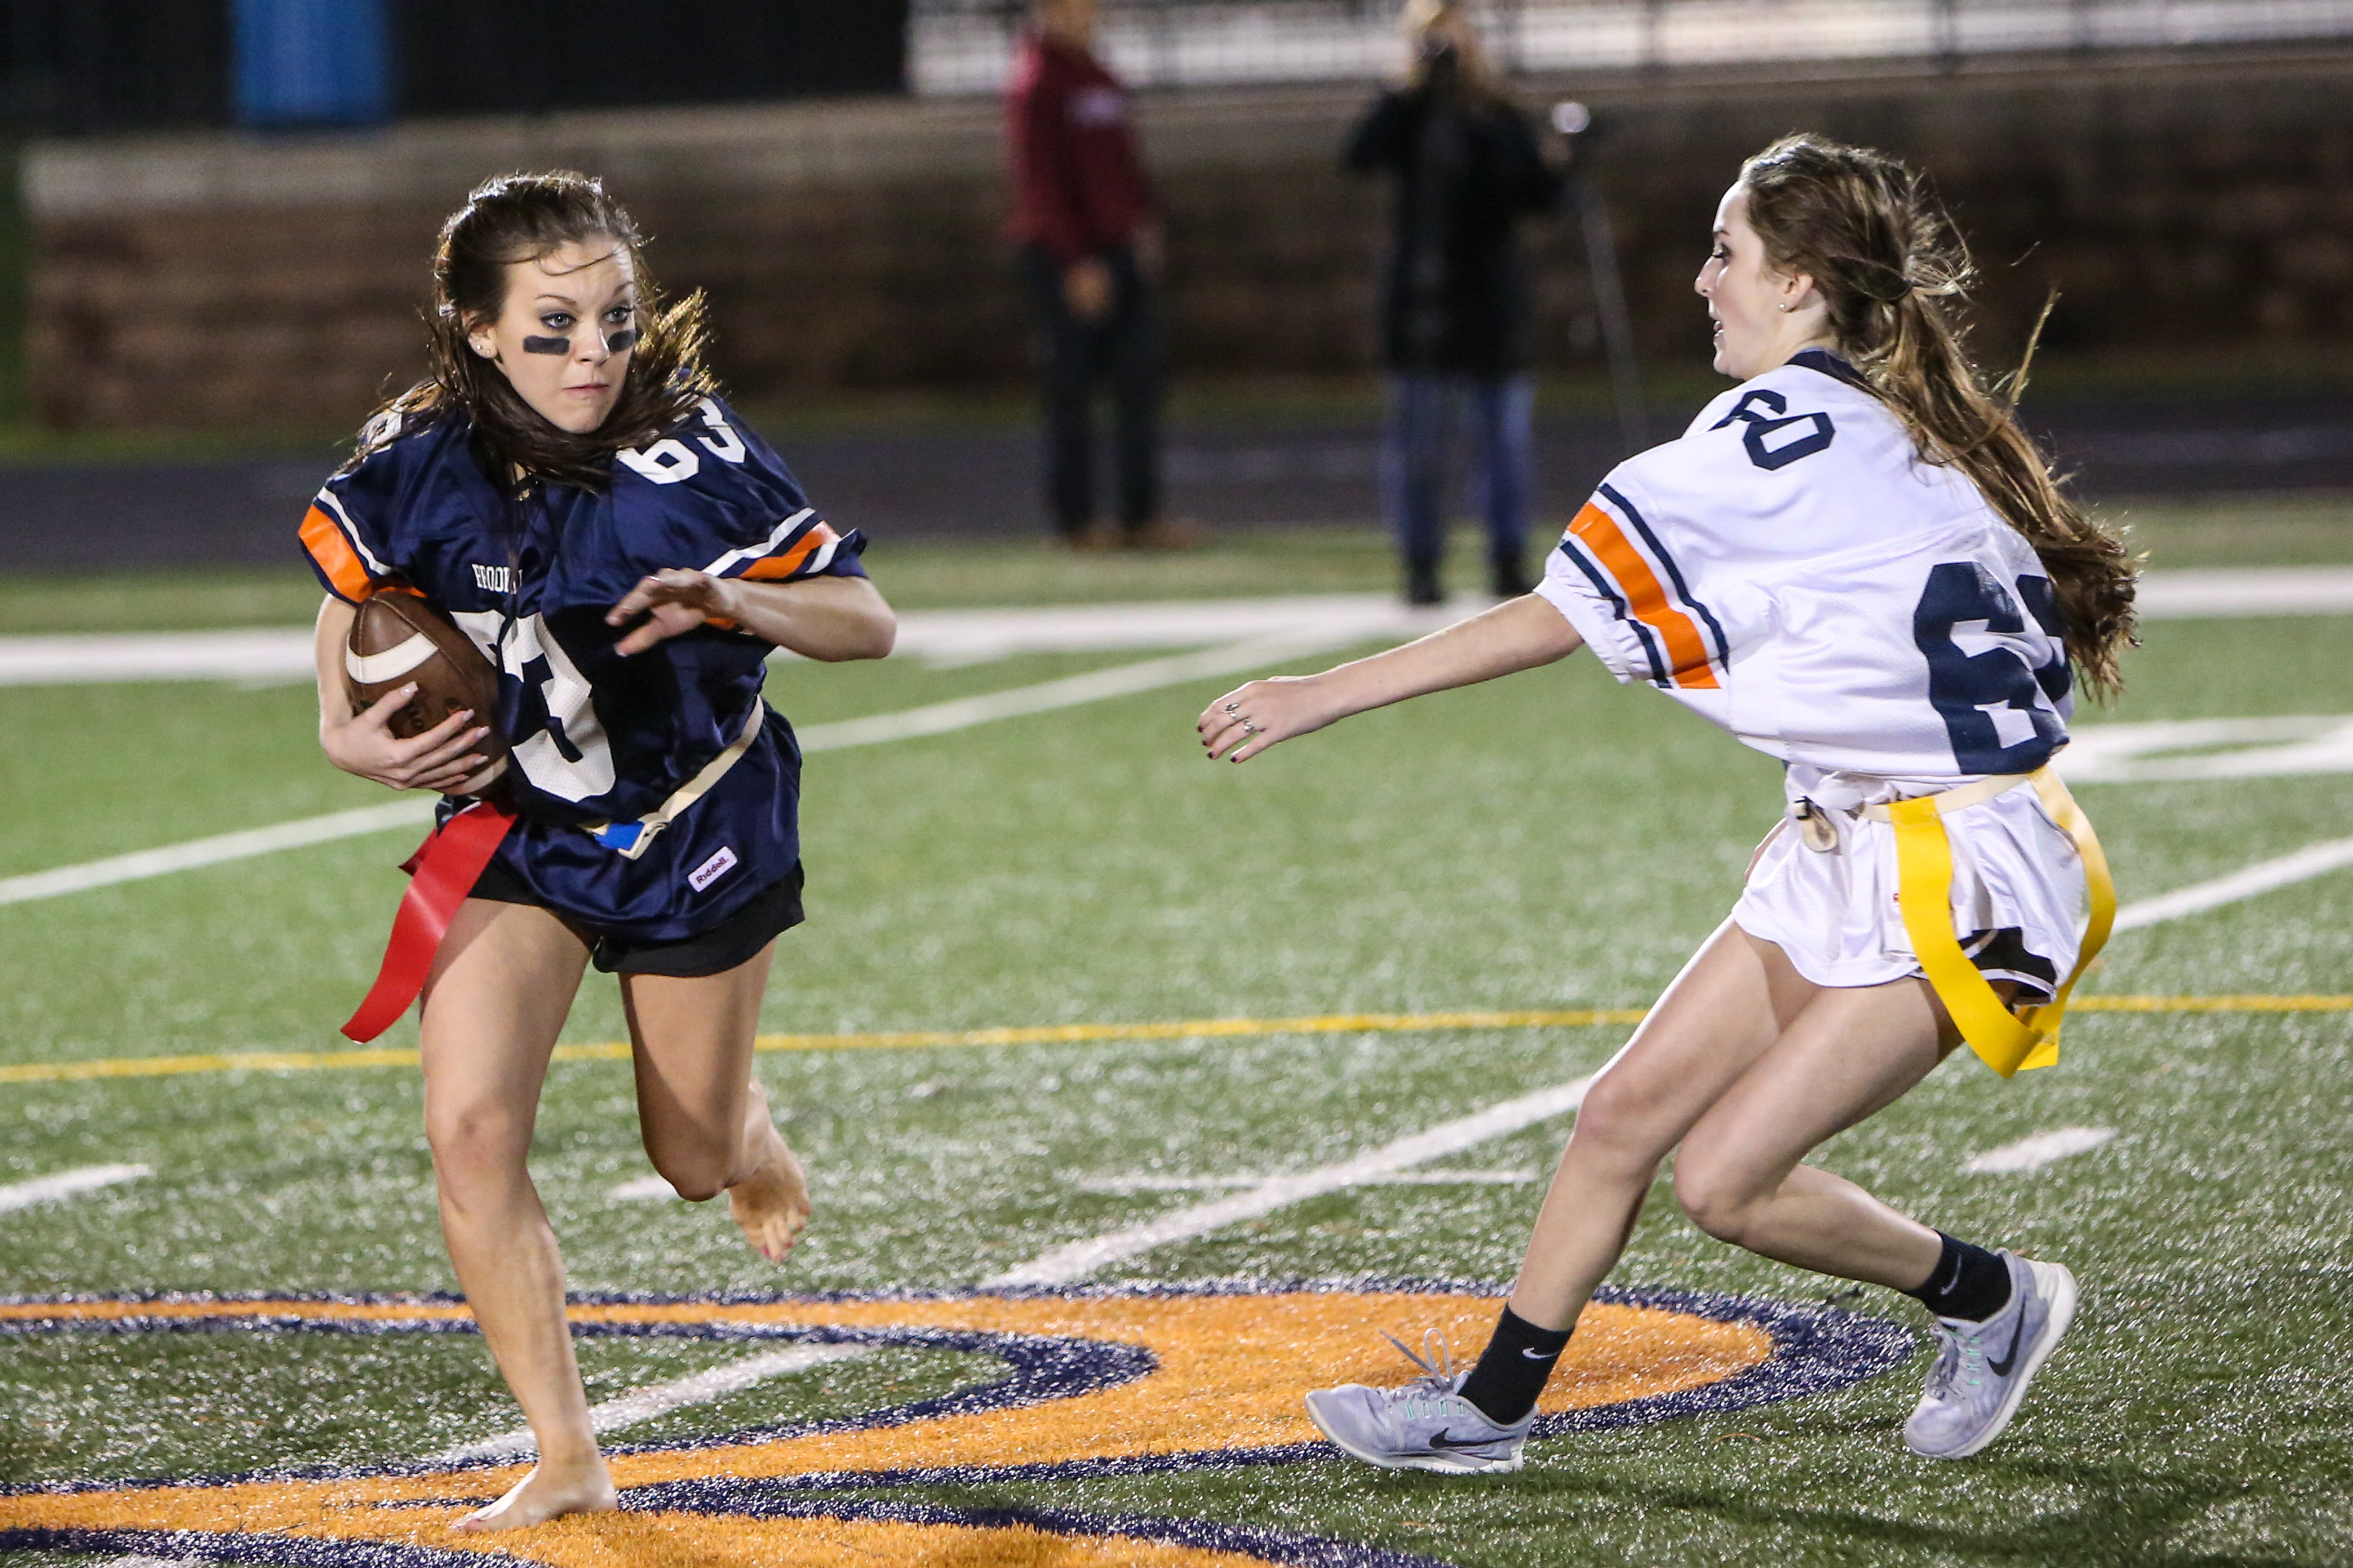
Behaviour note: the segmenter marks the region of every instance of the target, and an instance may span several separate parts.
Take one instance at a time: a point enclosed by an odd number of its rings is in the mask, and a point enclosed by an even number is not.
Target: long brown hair
[[[2063,621],[2066,649],[2084,687],[2103,700],[2121,689],[2118,655],[2134,641],[2136,566],[2118,534],[2088,518],[2057,488],[2046,460],[2017,421],[2014,400],[2022,393],[2033,342],[2000,397],[1989,391],[1969,359],[1946,301],[1961,302],[1973,273],[1965,249],[1916,174],[1883,154],[1804,134],[1785,137],[1744,163],[1739,182],[1748,193],[1748,217],[1774,269],[1810,277],[1824,300],[1840,349],[1903,422],[1925,460],[1960,468],[2000,515],[2030,542],[2050,574]]]
[[[715,385],[701,362],[707,337],[704,297],[699,290],[665,309],[642,255],[642,239],[631,217],[596,178],[568,171],[501,175],[478,186],[441,228],[434,260],[434,303],[428,321],[431,374],[383,405],[363,429],[353,461],[356,462],[405,429],[457,412],[470,419],[476,454],[502,486],[519,470],[527,482],[546,481],[600,490],[608,483],[614,452],[642,445],[680,423]],[[597,430],[581,435],[564,431],[528,406],[498,366],[470,350],[467,335],[503,310],[510,264],[545,257],[564,245],[607,239],[631,258],[637,289],[637,340],[616,406]]]

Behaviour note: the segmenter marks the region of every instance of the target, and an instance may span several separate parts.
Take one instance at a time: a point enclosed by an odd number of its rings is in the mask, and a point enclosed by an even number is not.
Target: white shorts
[[[1864,816],[1861,806],[1947,787],[1956,781],[1915,782],[1823,773],[1793,766],[1787,780],[1792,809],[1810,797],[1837,833],[1835,848],[1810,848],[1801,822],[1785,818],[1759,857],[1731,917],[1742,931],[1779,946],[1801,975],[1820,986],[1867,986],[1922,973],[1897,902],[1899,880],[1893,825]],[[1962,947],[1988,979],[2016,981],[2023,1001],[2047,1000],[2073,970],[2086,918],[2088,893],[2082,860],[2070,837],[2049,816],[2033,787],[2023,785],[1941,817],[1952,848],[1951,917]]]

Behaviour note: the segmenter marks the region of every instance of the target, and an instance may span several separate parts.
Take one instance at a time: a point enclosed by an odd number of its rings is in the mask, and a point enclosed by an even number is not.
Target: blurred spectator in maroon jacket
[[[1100,548],[1117,542],[1161,548],[1193,543],[1196,531],[1162,521],[1159,468],[1162,371],[1155,288],[1160,244],[1154,194],[1139,164],[1127,91],[1092,54],[1096,0],[1032,0],[1031,25],[1020,46],[1006,104],[1014,201],[1011,229],[1038,320],[1047,419],[1047,500],[1060,535],[1076,549]],[[1097,524],[1091,404],[1096,384],[1107,380],[1113,405],[1118,533]]]

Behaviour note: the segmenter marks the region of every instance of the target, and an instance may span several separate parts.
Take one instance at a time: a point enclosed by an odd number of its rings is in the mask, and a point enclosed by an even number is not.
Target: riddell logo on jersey
[[[470,563],[478,587],[488,591],[504,594],[512,592],[512,574],[509,566],[491,566],[479,563]]]
[[[731,847],[723,847],[691,872],[688,879],[691,886],[698,892],[705,889],[737,864],[737,858]]]

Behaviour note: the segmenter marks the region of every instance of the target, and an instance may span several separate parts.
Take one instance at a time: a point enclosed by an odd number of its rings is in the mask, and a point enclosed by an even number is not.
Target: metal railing
[[[1485,0],[1479,7],[1489,48],[1499,65],[1515,73],[1552,74],[1754,64],[1916,59],[1957,64],[1973,58],[2035,53],[2208,48],[2353,39],[2353,0]],[[1370,80],[1392,72],[1404,58],[1396,4],[1355,0],[1107,0],[1098,48],[1127,81],[1141,87]],[[1024,8],[1015,0],[914,0],[909,40],[910,82],[918,93],[944,96],[999,89]]]

